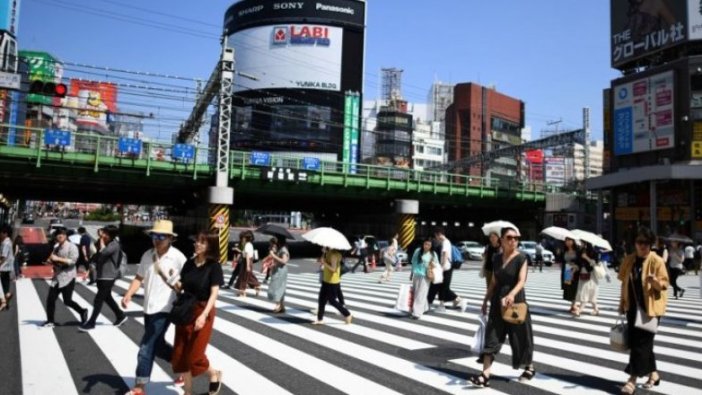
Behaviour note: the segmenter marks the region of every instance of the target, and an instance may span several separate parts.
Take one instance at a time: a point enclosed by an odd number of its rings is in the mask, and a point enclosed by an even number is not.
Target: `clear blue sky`
[[[484,85],[495,85],[498,91],[523,100],[526,104],[527,125],[531,126],[536,137],[549,121],[562,118],[561,130],[579,128],[582,120],[581,111],[585,105],[591,108],[593,138],[602,138],[602,91],[618,73],[609,67],[609,1],[539,0],[368,0],[368,12],[365,95],[367,99],[378,96],[380,67],[404,68],[403,91],[406,100],[425,103],[429,87],[435,78],[445,82],[477,82]],[[215,37],[220,33],[224,13],[234,0],[22,0],[18,38],[21,49],[45,50],[66,61],[207,79],[219,55],[219,42]],[[187,116],[188,102],[155,111],[164,116],[163,133],[173,128],[176,118]],[[135,23],[156,24],[178,25],[186,34]]]

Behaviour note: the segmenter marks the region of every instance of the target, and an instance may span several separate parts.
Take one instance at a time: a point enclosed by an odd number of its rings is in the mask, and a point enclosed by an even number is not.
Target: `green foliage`
[[[86,213],[85,220],[100,221],[119,221],[120,217],[118,213],[113,212],[110,208],[104,208],[104,207],[87,214]]]

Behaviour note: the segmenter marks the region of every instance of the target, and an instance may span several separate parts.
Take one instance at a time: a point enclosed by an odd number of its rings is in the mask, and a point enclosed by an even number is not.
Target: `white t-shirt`
[[[252,244],[253,243],[247,242],[245,246],[243,251],[245,259],[246,258],[250,258],[253,262],[254,258],[254,248]]]
[[[688,259],[694,259],[694,254],[695,250],[693,246],[689,245],[684,249],[685,258]]]
[[[14,271],[14,257],[11,238],[7,237],[1,242],[0,248],[0,254],[4,259],[2,266],[0,266],[0,271],[8,271],[6,272]]]
[[[137,269],[137,275],[143,279],[142,285],[144,289],[144,313],[149,315],[159,313],[166,313],[171,311],[172,304],[176,297],[175,293],[155,271],[154,263],[155,251],[153,248],[143,254]],[[171,246],[167,252],[160,258],[159,263],[162,272],[169,278],[171,271],[179,274],[186,261],[186,257],[177,249]]]
[[[441,248],[441,254],[440,258],[442,263],[442,270],[446,271],[451,269],[451,251],[452,247],[451,243],[448,239],[444,237]]]

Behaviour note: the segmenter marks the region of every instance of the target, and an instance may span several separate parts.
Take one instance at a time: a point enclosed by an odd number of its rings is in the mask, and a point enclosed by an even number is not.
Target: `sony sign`
[[[297,9],[302,10],[304,6],[304,2],[282,2],[280,3],[274,3],[273,6],[273,10],[295,10]]]

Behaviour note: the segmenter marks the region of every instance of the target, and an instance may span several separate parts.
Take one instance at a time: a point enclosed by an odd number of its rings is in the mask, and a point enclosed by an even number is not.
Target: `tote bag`
[[[410,313],[412,309],[413,301],[413,287],[409,284],[402,284],[399,289],[398,295],[396,301],[395,309],[403,312]]]
[[[481,354],[484,348],[485,342],[485,332],[487,321],[487,317],[480,314],[479,319],[479,323],[478,328],[474,334],[471,343],[471,352],[477,355]]]
[[[610,346],[612,350],[621,352],[625,352],[629,350],[628,343],[628,328],[627,324],[623,321],[623,316],[620,316],[615,323],[615,325],[611,328],[610,333]]]

